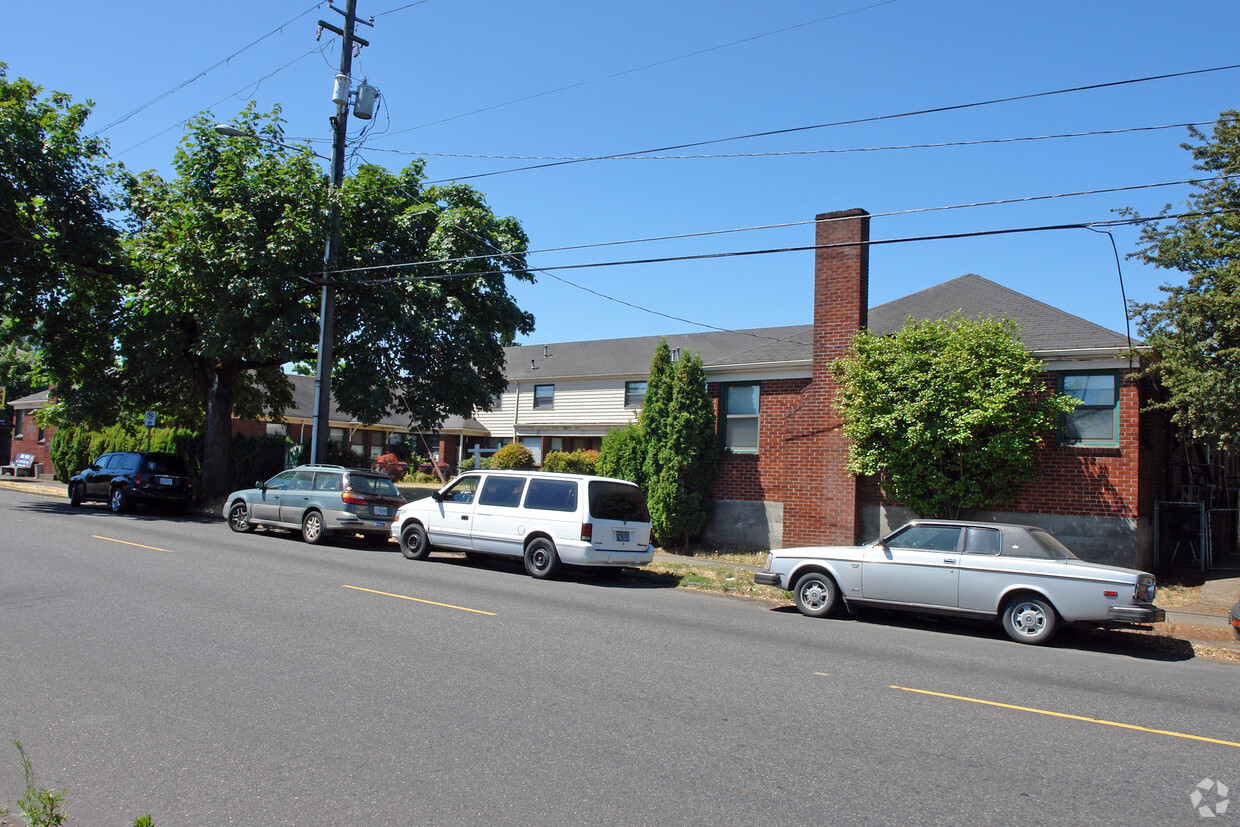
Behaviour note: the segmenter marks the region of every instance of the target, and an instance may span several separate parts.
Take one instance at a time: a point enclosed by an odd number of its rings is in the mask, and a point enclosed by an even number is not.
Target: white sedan
[[[807,616],[824,617],[841,606],[855,605],[1000,619],[1006,632],[1016,642],[1038,644],[1050,640],[1061,622],[1107,625],[1161,622],[1166,614],[1153,605],[1156,578],[1145,572],[1082,561],[1044,529],[1018,525],[930,520],[916,520],[869,544],[858,547],[807,547],[771,551],[754,581],[792,591],[798,610]]]

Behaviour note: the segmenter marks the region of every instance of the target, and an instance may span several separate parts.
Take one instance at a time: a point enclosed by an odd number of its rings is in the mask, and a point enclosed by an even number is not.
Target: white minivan
[[[530,471],[481,471],[465,472],[428,497],[410,502],[398,509],[391,530],[407,559],[425,559],[434,548],[475,554],[521,557],[528,573],[537,578],[551,577],[562,564],[593,567],[643,566],[653,560],[650,517],[642,490],[631,482],[612,478]]]

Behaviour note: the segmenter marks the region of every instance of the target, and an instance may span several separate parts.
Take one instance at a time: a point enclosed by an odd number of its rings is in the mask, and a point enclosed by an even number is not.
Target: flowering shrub
[[[399,482],[409,473],[409,463],[401,461],[394,453],[388,452],[378,457],[375,461],[375,469],[384,474],[393,482]]]

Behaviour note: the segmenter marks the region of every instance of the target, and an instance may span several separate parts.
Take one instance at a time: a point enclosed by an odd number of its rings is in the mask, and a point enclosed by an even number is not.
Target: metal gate
[[[1240,570],[1240,509],[1210,509],[1206,516],[1206,568],[1211,570],[1228,569]]]
[[[1155,569],[1162,571],[1174,568],[1190,568],[1205,571],[1207,542],[1207,525],[1205,504],[1197,502],[1157,502],[1154,525]]]

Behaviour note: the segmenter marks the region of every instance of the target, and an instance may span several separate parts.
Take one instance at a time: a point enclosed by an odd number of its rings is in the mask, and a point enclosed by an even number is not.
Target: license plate
[[[617,530],[615,533],[615,540],[619,543],[628,543],[632,541],[632,536],[631,531],[623,530],[625,531]]]
[[[173,478],[167,477],[158,477],[158,485],[163,485],[170,486],[174,484]]]
[[[379,516],[389,516],[389,506],[373,506],[372,509],[374,515]]]

